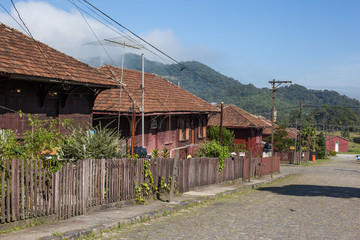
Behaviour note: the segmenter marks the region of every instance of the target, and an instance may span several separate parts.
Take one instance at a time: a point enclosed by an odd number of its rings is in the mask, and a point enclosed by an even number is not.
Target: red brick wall
[[[348,152],[348,141],[342,138],[338,137],[335,137],[326,141],[326,148],[330,151],[335,151],[336,142],[338,142],[339,146],[339,152]]]

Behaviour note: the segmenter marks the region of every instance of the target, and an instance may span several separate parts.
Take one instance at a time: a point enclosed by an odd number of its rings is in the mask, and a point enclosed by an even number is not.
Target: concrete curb
[[[98,225],[91,227],[82,229],[74,230],[62,233],[57,236],[51,236],[40,238],[43,240],[71,239],[77,239],[93,233],[96,235],[100,234],[101,231],[108,230],[114,228],[125,227],[127,226],[163,216],[180,211],[181,210],[190,205],[196,205],[215,198],[241,192],[250,188],[257,188],[261,185],[267,184],[275,181],[281,179],[285,178],[293,174],[283,174],[275,175],[274,178],[265,179],[255,179],[256,182],[243,182],[245,183],[236,189],[224,191],[211,196],[202,197],[198,197],[194,199],[190,200],[186,200],[177,202],[174,205],[159,209],[160,210],[147,212],[131,218],[123,219],[119,221],[108,224]]]

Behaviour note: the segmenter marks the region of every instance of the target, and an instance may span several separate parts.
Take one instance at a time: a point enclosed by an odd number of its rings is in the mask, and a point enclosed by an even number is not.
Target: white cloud
[[[35,39],[45,43],[58,50],[80,59],[96,56],[105,56],[105,53],[100,45],[84,45],[84,44],[98,41],[81,15],[75,7],[69,11],[62,10],[46,2],[36,1],[30,1],[28,2],[17,2],[16,6],[22,18],[31,32]],[[203,46],[194,46],[190,47],[184,46],[171,30],[157,30],[149,31],[144,38],[162,51],[179,61],[192,60],[196,60],[207,63],[215,58],[215,54]],[[84,15],[87,21],[100,40],[120,36],[118,34],[97,21]],[[22,31],[18,24],[15,23],[8,14],[4,12],[0,12],[0,21],[10,26]],[[121,47],[115,52],[112,47],[106,49],[113,58],[119,58],[121,54]],[[151,54],[146,53],[146,58],[153,60],[165,62],[159,58]],[[169,63],[174,63],[152,48],[151,50],[159,55]],[[11,12],[12,16],[17,17],[16,11],[12,7]],[[133,52],[135,51],[126,47],[126,52]],[[135,53],[140,54],[137,50]]]
[[[58,50],[79,58],[90,56],[99,51],[94,46],[84,46],[83,44],[96,41],[96,39],[87,25],[83,18],[77,10],[69,12],[59,9],[45,2],[31,2],[17,2],[16,6],[22,18],[35,39],[45,43]],[[94,20],[88,19],[89,23],[100,38],[110,34],[110,31],[102,25]],[[0,18],[2,22],[15,28],[21,30],[20,26],[13,21],[7,13],[0,13]],[[15,10],[11,9],[11,15],[17,18]]]
[[[175,35],[173,31],[169,29],[163,30],[155,29],[147,34],[144,38],[153,45],[162,51],[166,53],[178,61],[183,61],[196,60],[205,63],[209,63],[215,60],[217,55],[212,51],[204,45],[190,46],[185,46]],[[159,61],[158,57],[155,60]]]

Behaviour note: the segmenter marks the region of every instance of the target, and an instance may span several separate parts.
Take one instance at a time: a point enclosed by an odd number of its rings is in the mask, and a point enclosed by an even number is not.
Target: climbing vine
[[[142,172],[144,176],[144,182],[139,185],[135,180],[135,191],[136,195],[135,202],[138,204],[145,204],[148,199],[152,196],[156,196],[159,200],[160,198],[160,194],[163,193],[169,193],[170,191],[170,184],[162,177],[158,182],[158,183],[157,187],[154,181],[153,175],[150,169],[151,164],[149,160],[144,160],[144,167]],[[177,188],[177,184],[175,181],[175,189]],[[171,176],[170,178],[170,183],[171,181]]]

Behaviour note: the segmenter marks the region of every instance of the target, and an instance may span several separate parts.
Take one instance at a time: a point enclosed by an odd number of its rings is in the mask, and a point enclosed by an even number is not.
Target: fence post
[[[251,179],[251,168],[252,154],[252,149],[249,149],[249,167],[248,171],[249,169],[248,175],[249,173],[248,178],[249,183]]]
[[[172,174],[171,185],[170,191],[169,202],[173,202],[173,198],[175,183],[175,178],[177,175],[178,165],[177,167],[178,163],[179,155],[179,150],[176,150],[175,152],[175,156],[174,161]]]

